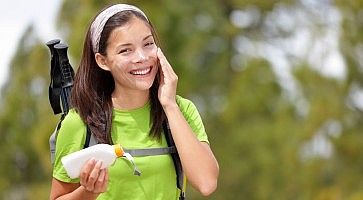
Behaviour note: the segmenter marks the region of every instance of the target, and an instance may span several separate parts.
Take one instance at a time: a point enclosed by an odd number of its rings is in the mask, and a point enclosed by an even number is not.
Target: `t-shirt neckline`
[[[150,100],[141,107],[128,110],[124,109],[117,108],[113,107],[113,111],[119,113],[135,113],[140,112],[146,109],[149,109],[151,102],[150,104]]]

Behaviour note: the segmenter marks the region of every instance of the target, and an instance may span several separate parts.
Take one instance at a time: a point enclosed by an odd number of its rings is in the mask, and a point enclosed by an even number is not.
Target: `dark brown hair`
[[[88,126],[99,143],[104,143],[113,144],[111,134],[113,105],[112,104],[111,94],[115,88],[115,82],[111,73],[100,68],[95,61],[95,52],[93,52],[90,31],[89,27],[85,40],[80,65],[75,76],[74,84],[71,96],[71,103],[82,119]],[[159,46],[159,42],[155,30],[150,22],[140,13],[133,11],[123,11],[117,13],[108,19],[101,34],[99,45],[99,53],[105,56],[109,37],[114,29],[124,25],[132,19],[132,17],[136,17],[144,21],[149,26],[157,46]],[[150,113],[152,126],[150,132],[150,136],[159,139],[161,138],[162,126],[163,121],[165,118],[165,114],[158,98],[158,90],[160,77],[158,72],[150,90],[150,95],[151,109]],[[161,69],[159,65],[157,69]]]

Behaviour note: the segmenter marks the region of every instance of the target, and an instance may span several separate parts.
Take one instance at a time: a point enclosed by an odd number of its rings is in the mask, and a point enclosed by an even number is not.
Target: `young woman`
[[[203,124],[197,109],[191,101],[176,95],[176,91],[178,78],[158,45],[156,34],[149,20],[143,12],[137,7],[125,4],[118,4],[107,8],[96,16],[87,33],[80,65],[76,74],[71,99],[73,107],[65,118],[57,137],[57,143],[50,199],[114,199],[131,200],[141,199],[164,200],[178,199],[179,191],[176,186],[176,175],[173,162],[170,154],[153,156],[135,157],[135,163],[142,173],[142,176],[135,176],[127,160],[122,158],[117,159],[114,165],[106,169],[101,169],[102,162],[91,159],[83,166],[79,180],[69,178],[60,161],[63,156],[83,148],[86,136],[87,126],[99,143],[120,144],[125,148],[129,149],[163,147],[167,146],[162,126],[164,119],[168,120],[172,135],[180,157],[184,173],[189,183],[203,195],[207,196],[216,189],[219,170],[218,164],[210,148]]]

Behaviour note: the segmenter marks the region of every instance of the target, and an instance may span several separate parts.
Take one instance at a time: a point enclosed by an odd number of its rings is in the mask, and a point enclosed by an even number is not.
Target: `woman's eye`
[[[146,46],[150,46],[154,44],[154,42],[149,42],[144,45]]]
[[[119,52],[119,54],[126,53],[132,51],[129,49],[121,49]]]

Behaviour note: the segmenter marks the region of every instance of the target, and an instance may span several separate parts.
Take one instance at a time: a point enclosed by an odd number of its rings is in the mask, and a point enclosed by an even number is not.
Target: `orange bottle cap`
[[[116,157],[120,157],[123,156],[124,152],[123,149],[120,144],[117,144],[113,145],[113,146],[115,150],[115,154],[118,156]]]

